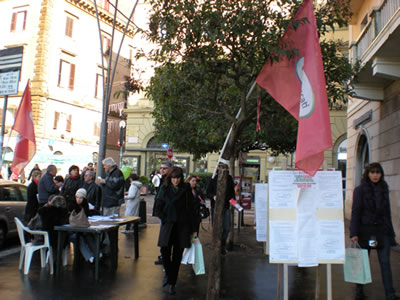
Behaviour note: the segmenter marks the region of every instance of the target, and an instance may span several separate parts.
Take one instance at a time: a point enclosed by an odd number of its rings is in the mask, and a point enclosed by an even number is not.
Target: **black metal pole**
[[[3,163],[3,144],[4,140],[5,128],[6,115],[8,99],[8,95],[5,95],[4,98],[3,110],[2,115],[1,131],[0,136],[0,171],[1,171]]]

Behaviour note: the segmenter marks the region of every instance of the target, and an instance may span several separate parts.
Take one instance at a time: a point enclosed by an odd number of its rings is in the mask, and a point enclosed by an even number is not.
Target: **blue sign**
[[[168,143],[162,143],[161,146],[162,149],[168,149],[169,147]]]

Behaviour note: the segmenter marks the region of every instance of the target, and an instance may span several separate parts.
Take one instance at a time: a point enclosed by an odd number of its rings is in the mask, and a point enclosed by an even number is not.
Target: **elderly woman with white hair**
[[[98,179],[98,183],[103,185],[103,204],[102,202],[103,210],[103,215],[112,215],[119,214],[120,206],[124,200],[124,186],[125,182],[123,174],[116,164],[113,158],[107,156],[102,162],[104,168],[106,172],[106,179]]]

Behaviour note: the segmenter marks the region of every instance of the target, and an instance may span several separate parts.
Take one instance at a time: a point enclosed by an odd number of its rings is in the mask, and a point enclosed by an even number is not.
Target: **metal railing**
[[[362,31],[357,41],[350,46],[350,52],[352,64],[356,61],[361,59],[363,55],[371,45],[376,38],[384,28],[390,21],[394,15],[400,11],[400,0],[384,0],[379,8],[373,10],[370,15],[370,19]]]

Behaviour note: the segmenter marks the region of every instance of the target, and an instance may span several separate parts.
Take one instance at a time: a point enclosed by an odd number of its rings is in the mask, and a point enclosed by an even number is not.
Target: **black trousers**
[[[168,245],[167,247],[161,247],[161,252],[163,264],[166,273],[167,279],[167,283],[172,285],[176,284],[180,266],[184,249],[179,247],[177,231],[176,225],[174,225],[171,234]]]

